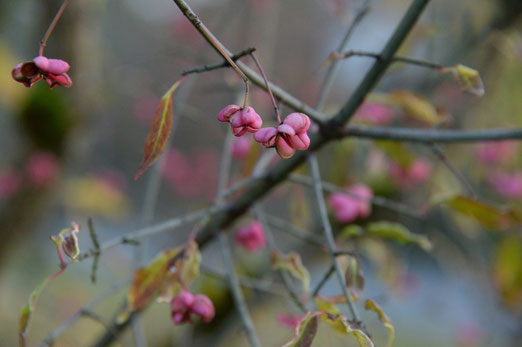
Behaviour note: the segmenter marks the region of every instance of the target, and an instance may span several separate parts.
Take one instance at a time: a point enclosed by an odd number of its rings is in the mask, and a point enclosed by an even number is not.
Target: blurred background
[[[75,221],[83,227],[79,235],[81,250],[92,248],[85,222],[92,216],[100,242],[205,207],[214,200],[222,146],[229,126],[215,121],[220,109],[241,97],[242,81],[229,69],[190,76],[174,97],[174,131],[159,177],[151,170],[136,182],[132,179],[143,154],[143,143],[160,98],[185,69],[222,61],[170,1],[118,0],[72,0],[49,41],[44,55],[69,61],[73,87],[50,89],[43,81],[27,89],[10,77],[12,66],[37,56],[39,41],[62,1],[0,0],[0,322],[0,346],[14,346],[17,342],[18,315],[34,287],[59,267],[55,248],[48,238]],[[418,247],[370,238],[340,241],[345,248],[359,253],[367,285],[361,296],[375,299],[396,325],[396,346],[521,346],[522,244],[520,227],[483,223],[436,203],[445,197],[466,192],[444,164],[425,146],[348,139],[325,147],[319,154],[324,180],[342,187],[363,182],[376,194],[425,213],[420,219],[375,205],[370,218],[354,221],[354,226],[381,220],[399,222],[415,232],[427,235],[434,247],[428,252]],[[450,75],[417,66],[394,63],[354,119],[358,124],[469,129],[522,126],[522,3],[518,0],[432,1],[398,54],[451,66],[461,63],[479,70],[487,93],[481,98],[462,93]],[[350,0],[194,0],[189,3],[215,35],[234,53],[253,46],[270,80],[313,107],[317,101],[326,70],[325,64],[364,1]],[[39,300],[29,336],[29,345],[38,345],[50,332],[98,294],[131,279],[135,268],[153,258],[158,251],[185,242],[192,226],[144,239],[139,246],[122,245],[102,254],[95,283],[90,283],[91,259],[75,264],[48,286]],[[154,304],[141,316],[149,346],[243,346],[248,344],[225,284],[218,246],[213,244],[203,250],[203,274],[193,288],[210,296],[217,308],[217,319],[208,326],[173,326],[167,304]],[[522,148],[514,141],[491,144],[441,145],[449,160],[463,174],[482,201],[516,211],[522,211]],[[293,329],[284,318],[299,313],[286,297],[251,289],[245,291],[261,343],[268,346],[282,345],[293,337]],[[305,186],[286,182],[271,193],[261,204],[266,214],[284,219],[310,233],[320,233],[312,191]],[[348,49],[380,52],[411,0],[371,0],[371,8],[355,31]],[[345,102],[373,62],[371,58],[355,57],[343,61],[324,111],[332,114]],[[279,248],[300,253],[315,285],[328,268],[328,253],[272,228]],[[271,285],[278,279],[270,273],[269,250],[250,253],[236,247],[234,254],[240,276],[259,278]],[[89,346],[104,329],[102,323],[83,317],[58,338],[54,346]],[[246,140],[235,145],[231,183],[248,176],[263,149]],[[316,341],[317,346],[358,345],[353,337],[340,335],[322,323]],[[121,303],[126,291],[122,287],[93,309],[108,323]],[[250,102],[269,125],[273,121],[270,99],[263,90],[253,86]],[[377,346],[385,345],[386,332],[372,312],[362,313]],[[156,203],[146,205],[147,187],[153,186],[155,177],[161,179]],[[333,277],[323,289],[323,295],[339,294]],[[130,330],[118,342],[128,347],[134,344]],[[247,215],[232,227],[238,228],[253,219]],[[347,230],[331,213],[337,231]],[[292,111],[283,106],[283,115]],[[253,67],[251,59],[242,59]]]

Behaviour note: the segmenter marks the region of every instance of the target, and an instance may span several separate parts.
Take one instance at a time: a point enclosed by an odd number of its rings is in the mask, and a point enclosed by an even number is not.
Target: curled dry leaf
[[[346,317],[339,315],[333,315],[326,312],[317,311],[319,312],[308,312],[302,319],[296,328],[294,338],[282,347],[310,347],[316,335],[318,327],[318,317],[328,321],[335,326],[335,329],[343,333],[347,333],[353,335],[356,339],[361,347],[373,347],[374,345],[370,338],[356,325],[348,321]]]
[[[272,251],[271,258],[272,268],[276,270],[284,270],[289,272],[296,278],[301,281],[302,287],[302,302],[306,302],[309,296],[310,290],[310,276],[308,270],[303,266],[300,255],[295,252],[291,252],[285,255],[280,254],[276,251]]]

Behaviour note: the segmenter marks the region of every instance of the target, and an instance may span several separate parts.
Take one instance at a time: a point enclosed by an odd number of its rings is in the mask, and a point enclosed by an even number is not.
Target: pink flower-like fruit
[[[183,290],[180,294],[172,299],[170,303],[171,313],[174,324],[193,323],[192,314],[199,315],[203,323],[209,323],[214,318],[215,314],[214,306],[209,298],[201,294],[195,296],[187,290]]]
[[[289,158],[294,154],[296,149],[303,150],[309,149],[310,141],[307,133],[311,123],[309,117],[302,113],[290,113],[278,127],[273,127],[263,128],[254,134],[254,139],[265,147],[268,148],[275,147],[279,155],[283,158]]]
[[[266,245],[266,239],[262,225],[259,221],[255,221],[250,224],[244,227],[239,229],[235,236],[236,242],[249,251],[252,252],[256,251],[262,248]]]
[[[219,112],[218,116],[218,120],[222,122],[229,122],[231,125],[233,134],[236,136],[241,136],[248,132],[255,133],[261,128],[262,124],[262,119],[255,111],[251,106],[243,108],[237,105],[228,105]]]
[[[341,223],[348,223],[352,222],[358,218],[367,218],[371,213],[371,200],[373,196],[372,190],[367,186],[363,184],[357,184],[352,186],[351,186],[346,189],[347,193],[334,193],[329,196],[328,201],[329,204],[332,209],[335,219]]]
[[[51,89],[57,86],[71,87],[72,81],[66,72],[68,71],[70,67],[68,63],[59,59],[49,59],[43,56],[38,56],[33,59],[33,61],[25,62],[16,65],[12,70],[12,76],[15,81],[22,83],[28,88],[42,78],[48,83]]]

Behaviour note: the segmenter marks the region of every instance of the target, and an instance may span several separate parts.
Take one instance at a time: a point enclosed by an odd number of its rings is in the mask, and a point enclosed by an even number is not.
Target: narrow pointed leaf
[[[285,270],[289,272],[296,278],[301,281],[302,287],[302,299],[305,303],[309,296],[310,290],[310,276],[308,270],[303,266],[300,255],[292,251],[286,255],[282,255],[275,251],[271,255],[272,268],[276,270]]]
[[[395,334],[395,330],[393,325],[391,321],[384,311],[381,308],[376,302],[370,299],[368,299],[365,303],[365,309],[373,311],[377,313],[379,319],[382,323],[385,328],[388,329],[389,335],[388,341],[387,343],[387,347],[391,347],[393,345]]]
[[[432,244],[426,236],[413,233],[401,224],[391,222],[381,221],[379,222],[370,223],[367,227],[367,233],[375,237],[394,240],[401,243],[412,243],[417,245],[423,249],[427,251],[432,248]]]
[[[145,141],[144,152],[144,157],[135,175],[135,181],[161,156],[165,149],[172,129],[172,96],[174,92],[185,79],[187,77],[184,77],[177,81],[165,94],[161,99]]]
[[[522,213],[516,210],[507,208],[502,208],[469,198],[462,196],[456,196],[444,202],[444,203],[455,211],[474,219],[484,227],[492,229],[505,229],[522,226]]]

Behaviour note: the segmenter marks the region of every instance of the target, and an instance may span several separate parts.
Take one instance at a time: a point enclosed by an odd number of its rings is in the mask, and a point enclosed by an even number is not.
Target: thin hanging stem
[[[226,51],[222,44],[221,44],[192,10],[185,1],[179,0],[174,0],[174,1],[181,11],[189,20],[194,26],[202,35],[206,40],[230,65],[239,75],[243,80],[245,84],[245,95],[243,105],[245,108],[248,100],[249,88],[248,78],[229,55]]]
[[[270,96],[272,104],[273,105],[276,116],[277,122],[281,124],[281,119],[278,106],[271,89],[266,75],[259,61],[253,52],[250,54],[256,65],[263,78],[264,81],[268,92]]]
[[[48,40],[56,25],[63,13],[65,9],[69,4],[71,0],[64,0],[64,1],[53,19],[44,35],[41,40],[40,43],[39,52],[39,56],[42,56]]]

